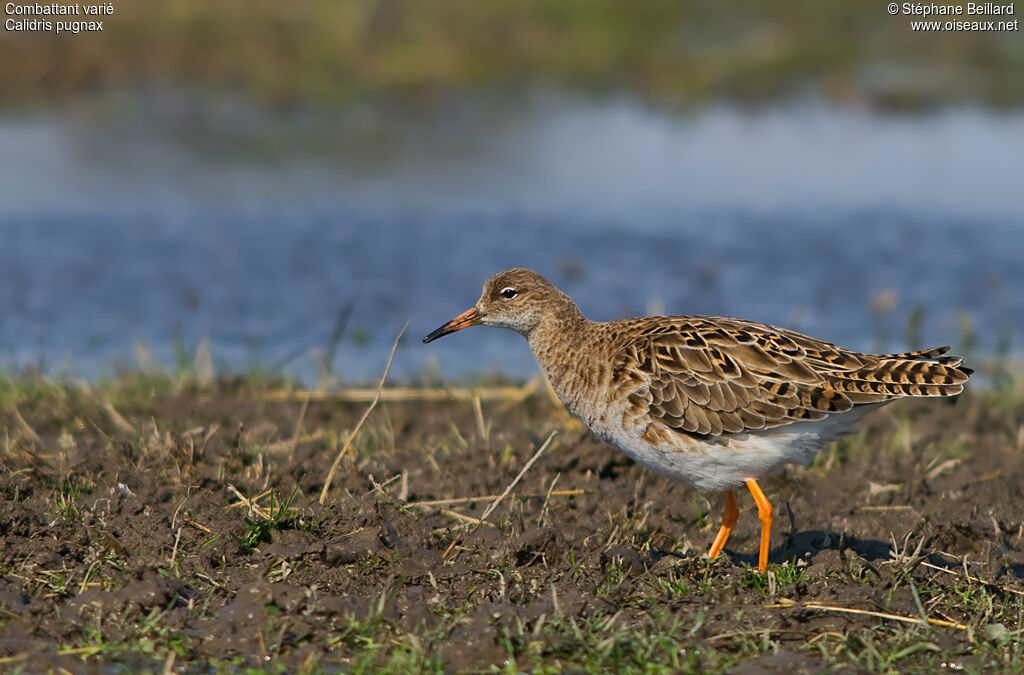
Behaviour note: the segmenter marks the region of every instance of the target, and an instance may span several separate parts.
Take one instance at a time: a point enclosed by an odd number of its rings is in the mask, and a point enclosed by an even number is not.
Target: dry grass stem
[[[398,501],[403,502],[407,501],[409,494],[409,474],[408,470],[403,470],[401,474],[401,480],[398,497]]]
[[[549,488],[541,509],[541,514],[539,520],[539,525],[543,526],[545,522],[547,515],[550,501],[554,487],[560,477],[561,473],[557,473],[550,483]]]
[[[525,474],[536,461],[548,446],[557,433],[557,430],[551,432],[544,442],[519,473],[507,487],[503,493],[487,508],[481,517],[481,520],[485,520],[518,483]]]
[[[467,522],[478,526],[483,525],[493,528],[498,527],[490,522],[447,509],[441,509],[440,512],[443,515]]]
[[[408,325],[407,321],[394,341],[374,398],[360,419],[344,445],[339,451],[327,475],[319,499],[319,503],[324,504],[335,474],[343,458],[347,453],[359,431],[373,410],[381,399],[381,395],[383,391],[385,382],[394,358],[398,344]]]
[[[176,533],[175,540],[170,561],[170,566],[173,570],[175,563],[179,548],[182,530],[183,528],[179,526]]]
[[[329,432],[323,429],[318,429],[317,431],[294,438],[275,442],[264,446],[263,451],[270,455],[276,455],[286,450],[290,452],[290,459],[294,459],[294,449],[298,443],[306,443],[318,441],[328,436]]]
[[[483,496],[443,499],[413,502],[408,503],[404,506],[429,508],[437,506],[463,504],[473,503],[483,501],[490,501],[499,497],[499,495],[485,495]],[[549,496],[573,496],[583,494],[587,491],[580,489],[568,489],[564,490],[551,491],[547,494],[533,494],[517,495],[521,499],[535,499],[544,498]]]
[[[308,407],[310,401],[310,397],[307,391],[307,394],[303,401],[303,403],[297,420],[290,448],[290,457],[294,458],[294,454],[299,441],[303,423]]]
[[[455,537],[446,549],[442,555],[442,559],[447,559],[452,550],[456,547],[460,540],[460,537]]]
[[[35,443],[42,443],[41,439],[31,426],[26,421],[21,414],[16,405],[12,404],[10,410],[23,434],[28,437],[29,440]]]
[[[183,523],[205,533],[209,534],[213,533],[211,529],[195,521],[187,516],[184,516]]]
[[[483,415],[481,400],[479,396],[478,396],[473,399],[474,412],[477,429],[478,442],[485,446],[489,445],[487,430]]]
[[[515,478],[510,483],[506,488],[504,492],[495,499],[485,511],[480,518],[481,521],[486,521],[486,519],[497,507],[501,502],[514,488],[529,469],[533,465],[550,443],[559,430],[556,429],[550,433],[538,450],[534,454]],[[442,558],[447,559],[448,555],[456,546],[460,542],[460,537],[455,537],[451,543],[442,555]],[[480,527],[479,523],[473,531],[474,532]]]
[[[964,575],[967,580],[974,582],[1002,591],[1017,595],[1024,596],[1024,591],[996,584],[968,574],[964,571]],[[926,562],[921,562],[922,566],[949,574],[957,575],[960,574],[956,571]]]
[[[397,474],[383,483],[377,483],[372,474],[368,476],[370,482],[375,486],[366,494],[371,495],[375,493],[379,493],[383,494],[383,488],[398,480],[402,474]]]
[[[174,666],[177,655],[175,651],[171,650],[168,653],[163,662],[161,671],[162,675],[170,675],[175,672]]]
[[[921,624],[923,618],[929,625],[952,628],[959,630],[967,630],[968,626],[954,622],[940,619],[910,617],[877,611],[827,605],[815,602],[799,603],[783,598],[777,603],[764,606],[769,608],[807,609],[876,617],[906,623]]]
[[[523,386],[509,386],[474,388],[455,387],[445,388],[396,387],[383,389],[379,395],[380,400],[387,402],[449,401],[454,400],[471,401],[478,397],[483,401],[499,401],[513,406],[532,395],[536,389],[536,384],[529,383]],[[313,402],[335,401],[340,402],[369,402],[378,397],[377,390],[368,388],[352,388],[340,391],[320,390],[280,390],[260,393],[258,399],[267,402],[300,402],[308,398]],[[201,402],[207,402],[214,399],[211,395],[199,396]]]
[[[135,428],[116,410],[111,402],[106,400],[101,403],[103,409],[114,424],[120,431],[133,434],[135,432]]]
[[[967,485],[973,485],[993,480],[1001,476],[1003,472],[1003,468],[998,468],[994,470],[986,473],[972,480],[968,481]]]
[[[270,519],[270,514],[262,507],[254,501],[260,497],[257,497],[252,500],[246,497],[234,486],[229,484],[228,488],[240,501],[240,503],[230,505],[229,508],[241,505],[245,505],[250,511],[257,514],[266,519]]]
[[[954,468],[963,461],[960,459],[949,459],[930,469],[924,476],[925,480],[929,481]]]

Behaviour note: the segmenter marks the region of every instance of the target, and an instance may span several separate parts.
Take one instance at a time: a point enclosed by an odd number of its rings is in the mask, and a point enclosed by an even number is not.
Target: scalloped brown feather
[[[847,411],[858,405],[878,403],[909,396],[947,396],[959,394],[972,371],[962,365],[963,358],[942,356],[950,348],[944,347],[899,354],[883,355],[857,353],[796,332],[738,319],[696,316],[692,317],[648,317],[604,324],[605,339],[620,345],[613,350],[613,371],[621,383],[646,382],[647,396],[633,396],[632,414],[639,414],[645,404],[651,417],[671,428],[688,433],[711,436],[776,427],[798,421],[815,420]]]

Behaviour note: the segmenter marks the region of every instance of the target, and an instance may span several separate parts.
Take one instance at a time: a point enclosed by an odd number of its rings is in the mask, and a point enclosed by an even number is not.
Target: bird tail
[[[922,396],[951,396],[961,393],[973,370],[963,365],[964,358],[957,356],[945,356],[950,348],[946,346],[919,351],[875,356],[862,367],[851,371],[832,373],[830,379],[832,388],[845,393],[855,404],[877,403],[903,397]]]

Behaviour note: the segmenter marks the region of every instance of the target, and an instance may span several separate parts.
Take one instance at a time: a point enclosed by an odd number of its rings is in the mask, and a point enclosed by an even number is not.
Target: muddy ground
[[[867,417],[863,433],[825,449],[814,463],[761,482],[777,511],[768,578],[753,572],[760,524],[748,494],[740,494],[741,518],[722,558],[703,557],[721,518],[721,502],[643,470],[581,429],[541,390],[523,399],[384,401],[373,411],[342,460],[323,506],[318,500],[331,464],[370,402],[276,397],[270,385],[235,380],[199,390],[181,381],[132,377],[95,389],[25,376],[7,383],[0,421],[0,670],[8,672],[296,672],[589,670],[663,672],[761,672],[1011,671],[1024,666],[1024,405],[1014,393],[970,392],[955,401],[901,401]],[[481,525],[478,520],[556,429],[550,445]]]

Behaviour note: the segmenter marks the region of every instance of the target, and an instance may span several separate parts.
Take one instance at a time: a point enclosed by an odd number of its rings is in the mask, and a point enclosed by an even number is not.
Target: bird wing
[[[906,396],[944,396],[959,393],[971,371],[961,366],[962,358],[942,356],[948,347],[899,354],[879,355],[857,353],[795,332],[758,323],[714,317],[657,317],[616,322],[620,339],[613,358],[613,386],[628,397],[628,414],[647,414],[675,430],[709,436],[775,427],[798,421],[815,420],[849,410],[856,405],[882,402]]]

